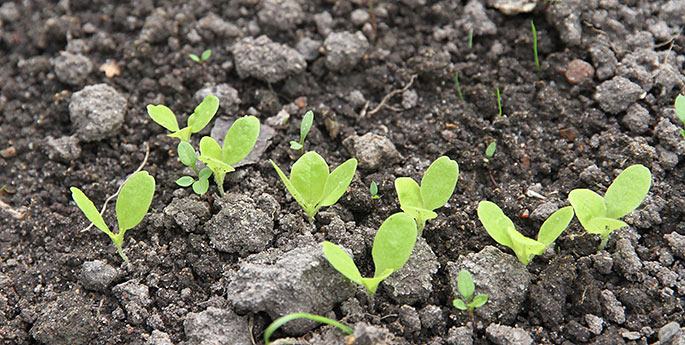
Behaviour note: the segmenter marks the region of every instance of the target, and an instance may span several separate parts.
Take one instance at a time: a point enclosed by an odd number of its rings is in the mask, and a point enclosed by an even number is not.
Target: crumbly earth
[[[684,89],[685,37],[678,33],[685,19],[684,1],[540,0],[534,9],[520,1],[450,0],[374,1],[375,32],[364,1],[237,0],[223,1],[6,1],[0,5],[0,192],[0,343],[5,344],[65,343],[86,344],[250,344],[250,331],[258,344],[273,315],[268,305],[252,310],[236,309],[227,293],[232,279],[249,266],[294,260],[289,254],[327,239],[346,246],[365,275],[373,274],[370,250],[375,228],[400,209],[392,182],[404,175],[418,179],[432,161],[444,154],[459,162],[460,176],[454,195],[425,229],[422,265],[420,299],[399,299],[391,292],[407,286],[382,287],[372,302],[362,290],[344,301],[328,301],[324,314],[361,329],[356,343],[462,344],[650,344],[685,339],[681,328],[685,303],[685,164],[685,145],[673,107],[675,96]],[[475,215],[479,200],[495,201],[524,234],[533,238],[545,217],[565,204],[568,191],[586,187],[603,193],[622,168],[639,163],[651,168],[654,181],[645,203],[625,219],[631,226],[614,234],[605,251],[597,252],[598,239],[585,233],[575,219],[550,250],[525,267],[531,278],[507,318],[477,318],[474,331],[468,316],[452,307],[453,278],[447,266],[474,265],[459,261],[492,245],[508,256],[514,254],[490,239]],[[255,215],[267,216],[247,248],[235,248],[246,234],[230,237],[230,254],[205,231],[216,223],[225,204],[212,183],[210,197],[193,197],[191,189],[181,189],[173,182],[187,172],[176,157],[176,141],[146,115],[147,104],[163,104],[174,110],[182,126],[197,104],[196,91],[219,86],[230,105],[216,115],[226,121],[251,113],[275,129],[260,160],[226,176],[226,194],[243,196],[256,211],[240,222],[259,222]],[[371,133],[384,139],[384,147],[363,147],[368,163],[336,206],[322,209],[312,225],[277,177],[269,158],[286,171],[298,155],[287,143],[299,139],[300,117],[311,108],[316,118],[304,148],[320,153],[333,168],[353,155],[342,142]],[[132,264],[124,264],[108,238],[96,229],[82,231],[89,224],[70,197],[69,186],[79,186],[99,207],[143,161],[150,151],[144,168],[158,181],[151,211],[141,224],[126,233],[124,248]],[[126,114],[108,129],[79,127],[70,111],[92,107],[104,99],[71,99],[77,91],[102,83]],[[329,281],[330,269],[301,268],[307,280],[292,282],[294,291],[308,291],[305,282]],[[315,328],[303,336],[319,344],[345,341],[327,328]],[[212,48],[212,56],[203,66],[190,60],[187,55]],[[540,69],[534,63],[531,19],[537,28]],[[111,122],[108,114],[96,111],[88,127]],[[372,181],[378,182],[381,198],[373,202],[366,191]],[[496,140],[498,149],[487,165],[483,159],[486,146]],[[104,219],[114,228],[114,203],[110,203]],[[195,145],[212,130],[212,124],[192,138]],[[496,89],[501,91],[502,116],[498,116]],[[257,227],[244,223],[224,231]],[[289,296],[313,304],[316,298]],[[261,293],[254,285],[249,295]]]

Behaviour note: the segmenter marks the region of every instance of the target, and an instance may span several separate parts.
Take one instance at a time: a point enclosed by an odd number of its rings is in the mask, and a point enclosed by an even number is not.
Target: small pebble
[[[10,158],[15,156],[16,155],[16,151],[15,147],[11,146],[1,151],[0,152],[0,156],[2,156],[4,158]]]
[[[565,75],[569,83],[574,84],[580,84],[584,82],[584,81],[593,77],[595,71],[592,65],[580,59],[575,59],[568,63]]]
[[[660,342],[665,343],[670,341],[680,330],[680,325],[676,322],[675,321],[667,324],[660,329],[658,333],[658,337]]]

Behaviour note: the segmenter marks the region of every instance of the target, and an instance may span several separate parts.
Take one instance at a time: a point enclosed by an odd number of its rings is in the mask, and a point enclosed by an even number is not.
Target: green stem
[[[354,333],[353,329],[339,322],[326,317],[307,313],[292,313],[287,315],[286,315],[279,318],[274,321],[268,326],[264,332],[264,336],[265,344],[269,345],[270,343],[269,339],[274,332],[284,324],[290,321],[297,319],[303,318],[311,320],[325,324],[331,325],[336,327],[345,333],[349,335]]]
[[[533,20],[531,18],[531,23],[533,38],[533,42],[534,58],[537,70],[541,72],[541,69],[538,54],[537,33]]]
[[[599,247],[598,250],[602,250],[605,249],[608,242],[609,236],[607,235],[606,237],[602,237],[602,239]]]

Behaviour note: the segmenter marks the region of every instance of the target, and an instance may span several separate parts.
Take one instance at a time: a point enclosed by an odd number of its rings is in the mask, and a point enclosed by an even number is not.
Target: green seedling
[[[684,127],[685,125],[685,97],[681,94],[679,94],[676,98],[674,105],[675,111],[677,116],[683,124]],[[681,134],[684,138],[685,136],[685,129],[681,128]]]
[[[193,61],[201,65],[202,65],[210,58],[212,54],[212,50],[210,49],[206,49],[208,50],[203,51],[201,55],[199,56],[195,54],[189,54],[189,58]]]
[[[292,313],[281,317],[272,322],[269,326],[265,329],[264,334],[265,345],[270,345],[269,339],[274,332],[284,324],[290,321],[302,318],[325,324],[331,325],[336,327],[345,333],[345,334],[350,335],[354,333],[353,329],[339,322],[326,317],[307,313]]]
[[[485,163],[489,163],[489,159],[493,157],[496,151],[496,142],[494,141],[487,146],[485,153],[485,158],[484,156],[483,160]]]
[[[532,19],[531,20],[531,24],[533,39],[533,47],[535,64],[538,71],[541,71],[541,68],[538,55],[538,38],[536,28]]]
[[[200,155],[198,159],[206,164],[212,172],[221,196],[224,195],[223,185],[226,174],[236,170],[231,165],[238,163],[248,155],[252,150],[257,140],[260,130],[260,121],[254,116],[245,116],[236,120],[226,133],[222,148],[213,138],[206,136],[201,139],[200,144]]]
[[[304,147],[304,142],[311,128],[313,123],[313,119],[314,115],[312,111],[307,111],[302,120],[300,128],[300,141],[298,142],[294,141],[290,141],[290,148],[294,150],[299,150],[302,155]]]
[[[379,284],[394,272],[400,269],[408,260],[413,250],[417,237],[417,230],[415,221],[408,215],[404,213],[396,213],[387,218],[379,228],[374,239],[372,250],[372,256],[375,267],[374,277],[366,278],[362,277],[354,261],[342,248],[328,241],[323,242],[323,252],[327,259],[334,268],[350,280],[365,287],[368,294],[373,298]]]
[[[573,207],[569,206],[560,209],[553,213],[542,225],[538,233],[537,240],[526,237],[516,230],[513,222],[503,212],[497,205],[489,201],[480,201],[477,211],[478,217],[488,233],[496,242],[512,249],[521,263],[527,266],[534,257],[534,256],[542,254],[549,245],[554,242],[568,225],[572,219],[574,215]]]
[[[105,223],[104,220],[91,200],[79,189],[75,187],[71,187],[72,197],[89,221],[93,223],[96,227],[109,236],[116,247],[119,254],[127,264],[130,260],[123,252],[122,246],[125,232],[139,224],[149,209],[153,196],[155,188],[155,179],[145,171],[141,171],[128,178],[121,188],[118,195],[115,208],[118,225],[118,233],[114,234]]]
[[[218,110],[219,104],[218,98],[212,95],[208,95],[194,110],[194,113],[187,119],[187,127],[180,129],[174,113],[167,107],[163,105],[147,105],[148,115],[157,123],[171,132],[168,136],[178,138],[183,141],[189,142],[191,134],[196,133],[204,129],[214,116]]]
[[[462,298],[453,300],[454,307],[458,309],[467,311],[472,322],[474,332],[476,328],[474,313],[474,309],[483,306],[488,300],[488,294],[479,294],[474,297],[475,286],[470,272],[466,270],[461,270],[458,275],[457,280],[458,291]]]
[[[501,95],[499,87],[496,88],[496,92],[498,111],[498,116],[503,116],[502,103],[501,99]]]
[[[602,239],[599,249],[604,249],[612,231],[629,225],[619,219],[636,209],[645,198],[651,186],[652,179],[650,170],[642,165],[632,165],[619,174],[608,188],[604,197],[588,189],[575,189],[570,192],[568,198],[575,211],[578,219],[585,230],[591,233],[600,235]]]
[[[372,212],[374,212],[376,208],[376,200],[380,198],[380,197],[378,194],[378,187],[375,181],[372,181],[370,186],[369,191],[371,195],[372,201]]]
[[[427,221],[438,216],[433,210],[440,208],[448,201],[455,189],[459,173],[458,163],[443,155],[433,162],[425,172],[420,187],[412,178],[406,177],[400,177],[395,180],[395,187],[400,204],[401,209],[406,213],[414,218],[417,224],[419,236],[421,235]]]
[[[188,187],[192,185],[192,188],[195,193],[199,195],[205,194],[208,190],[209,184],[209,178],[212,174],[212,170],[206,167],[199,171],[198,171],[196,163],[197,163],[197,158],[195,150],[187,141],[181,141],[178,145],[177,150],[180,161],[185,165],[192,168],[198,177],[197,181],[192,176],[183,176],[176,181],[177,185],[184,187]]]
[[[463,101],[464,101],[463,95],[460,87],[459,78],[459,70],[455,71],[455,84],[457,88],[457,92],[460,100]]]
[[[291,171],[290,178],[286,177],[282,170],[271,160],[270,161],[289,192],[293,197],[301,206],[309,217],[309,221],[312,222],[314,216],[321,207],[334,205],[344,193],[350,184],[356,170],[357,164],[357,160],[353,158],[348,160],[329,173],[329,167],[323,158],[315,152],[307,152],[298,159],[292,166]]]
[[[468,48],[471,49],[472,49],[473,43],[473,38],[474,30],[472,26],[469,30],[468,37]]]

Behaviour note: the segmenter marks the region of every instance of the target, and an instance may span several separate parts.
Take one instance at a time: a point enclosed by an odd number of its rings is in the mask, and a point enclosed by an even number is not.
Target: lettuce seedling
[[[299,150],[302,155],[304,147],[304,142],[311,128],[313,123],[313,119],[314,115],[312,111],[307,111],[302,120],[300,128],[300,142],[290,141],[290,148],[294,150]]]
[[[200,144],[200,155],[198,159],[206,164],[208,168],[212,171],[216,183],[219,188],[220,196],[224,195],[223,183],[226,174],[236,170],[231,165],[239,162],[248,155],[253,148],[259,135],[260,129],[260,121],[254,116],[244,116],[234,122],[227,132],[222,147],[213,138],[206,136],[201,139]]]
[[[387,218],[379,228],[374,239],[372,250],[372,256],[375,267],[374,277],[368,278],[362,277],[352,258],[338,246],[328,241],[323,242],[323,250],[327,259],[333,267],[350,280],[365,287],[368,294],[373,298],[379,284],[394,272],[400,269],[408,260],[413,250],[417,237],[417,230],[415,221],[408,215],[404,213],[396,213]]]
[[[683,124],[685,127],[685,97],[681,94],[679,94],[676,98],[674,105],[675,111],[677,116]],[[684,138],[685,136],[685,129],[681,128],[681,134]]]
[[[475,286],[470,272],[466,270],[461,270],[458,275],[457,280],[458,291],[462,298],[453,300],[454,307],[458,309],[467,311],[472,322],[474,332],[476,328],[475,320],[473,313],[474,309],[483,306],[488,300],[488,294],[479,294],[474,297]]]
[[[350,184],[356,170],[357,164],[357,159],[351,158],[342,164],[330,173],[328,165],[322,157],[315,152],[307,152],[298,159],[292,166],[291,171],[290,178],[286,177],[282,170],[271,160],[270,161],[279,176],[292,196],[302,207],[307,214],[311,223],[320,207],[334,205],[344,193]]]
[[[193,61],[201,65],[202,65],[210,58],[212,54],[212,50],[210,49],[206,49],[208,50],[203,51],[201,55],[202,56],[199,56],[195,54],[189,54],[189,58]]]
[[[497,205],[489,201],[480,201],[477,211],[478,217],[488,233],[496,242],[512,249],[521,263],[527,266],[534,256],[542,254],[549,245],[554,242],[568,225],[572,219],[574,215],[573,207],[569,206],[560,209],[553,213],[542,225],[538,233],[537,240],[526,237],[516,230],[513,222],[503,212]]]
[[[489,163],[489,159],[493,157],[496,151],[496,142],[494,141],[487,146],[485,153],[485,158],[484,156],[483,160],[485,163]]]
[[[212,170],[206,167],[199,171],[197,169],[197,158],[195,150],[187,141],[181,141],[178,145],[177,150],[180,161],[185,165],[192,168],[198,177],[197,181],[192,176],[183,176],[176,181],[177,185],[184,187],[192,186],[194,192],[199,195],[205,194],[207,192],[209,185],[209,178],[212,174]]]
[[[105,223],[104,220],[93,203],[79,188],[71,187],[72,197],[89,221],[93,223],[96,227],[109,236],[116,247],[119,254],[128,264],[129,260],[122,250],[123,241],[125,232],[139,224],[149,209],[153,196],[155,188],[155,179],[145,171],[141,171],[128,178],[121,188],[118,195],[115,208],[118,225],[118,233],[114,234]]]
[[[612,231],[629,225],[619,219],[636,209],[645,198],[651,186],[652,179],[650,170],[642,165],[632,165],[619,174],[608,188],[604,197],[588,189],[575,189],[570,192],[568,198],[575,211],[578,219],[585,230],[591,233],[600,235],[602,239],[599,249],[604,249]]]
[[[191,134],[196,133],[200,131],[207,126],[217,112],[219,105],[219,99],[213,95],[209,95],[194,109],[194,113],[187,119],[187,127],[180,129],[174,113],[167,107],[163,105],[147,105],[148,115],[157,123],[171,132],[168,136],[178,138],[183,141],[189,142]]]
[[[421,235],[427,220],[436,218],[437,214],[433,210],[442,207],[450,198],[456,186],[459,173],[459,168],[457,163],[446,156],[442,156],[433,162],[426,171],[421,181],[421,187],[412,178],[406,177],[400,177],[395,180],[395,188],[400,202],[400,206],[403,211],[415,219],[418,227],[419,236]]]
[[[270,345],[269,339],[274,332],[284,324],[290,321],[303,318],[311,320],[317,322],[334,326],[336,327],[348,335],[355,333],[353,329],[339,322],[326,317],[307,313],[292,313],[281,317],[272,322],[269,326],[265,329],[264,334],[265,345]]]

